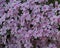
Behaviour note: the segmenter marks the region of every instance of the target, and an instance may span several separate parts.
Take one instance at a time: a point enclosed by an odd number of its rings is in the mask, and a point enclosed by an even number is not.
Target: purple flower
[[[60,29],[59,31],[60,27],[60,5],[57,0],[56,2],[55,0],[55,8],[53,4],[54,3],[49,4],[45,4],[48,3],[48,0],[0,0],[0,48],[4,48],[3,46],[5,46],[5,48],[6,48],[10,47],[8,48],[59,48],[60,46]]]

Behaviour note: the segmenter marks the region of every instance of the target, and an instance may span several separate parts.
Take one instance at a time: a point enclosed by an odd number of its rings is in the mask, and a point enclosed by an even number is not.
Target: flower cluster
[[[0,48],[60,48],[60,3],[59,5],[58,1],[55,1],[54,5],[53,3],[47,4],[48,2],[48,0],[0,0]]]

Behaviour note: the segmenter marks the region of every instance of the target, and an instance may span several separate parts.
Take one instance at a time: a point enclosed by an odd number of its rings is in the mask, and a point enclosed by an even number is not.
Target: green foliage
[[[58,3],[60,3],[60,0],[58,0]]]
[[[11,0],[6,0],[7,5],[8,3],[8,2]]]
[[[53,3],[54,5],[55,1],[59,1],[57,2],[60,3],[60,0],[48,0],[47,4]]]

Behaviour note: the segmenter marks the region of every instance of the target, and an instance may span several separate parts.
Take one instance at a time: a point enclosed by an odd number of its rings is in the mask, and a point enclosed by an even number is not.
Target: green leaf
[[[8,2],[11,0],[6,0],[7,5],[8,3]]]

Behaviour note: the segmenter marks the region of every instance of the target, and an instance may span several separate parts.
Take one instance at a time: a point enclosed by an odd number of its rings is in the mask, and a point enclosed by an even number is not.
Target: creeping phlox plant
[[[59,5],[58,0],[56,1],[53,2],[55,3],[49,3],[50,0],[0,0],[0,48],[60,48],[60,3]]]

